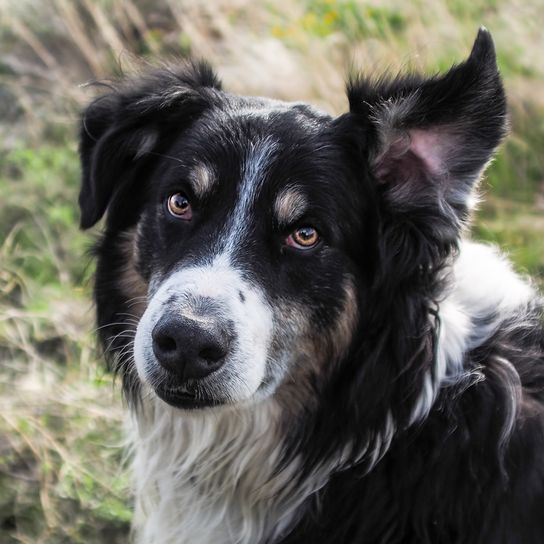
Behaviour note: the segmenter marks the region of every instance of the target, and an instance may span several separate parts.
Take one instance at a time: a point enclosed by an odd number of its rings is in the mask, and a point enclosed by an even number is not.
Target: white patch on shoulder
[[[434,373],[429,372],[426,377],[423,392],[413,411],[411,419],[412,423],[422,420],[429,414],[441,387],[454,383],[467,375],[463,366],[465,354],[490,338],[504,319],[523,310],[536,296],[532,287],[513,271],[511,264],[497,249],[491,246],[464,240],[461,244],[460,254],[452,266],[449,291],[439,304],[440,332]]]
[[[514,272],[510,263],[495,247],[469,241],[465,241],[454,268],[456,284],[455,296],[461,305],[472,308],[473,316],[481,318],[493,313],[503,315],[525,305],[535,298],[534,288]]]

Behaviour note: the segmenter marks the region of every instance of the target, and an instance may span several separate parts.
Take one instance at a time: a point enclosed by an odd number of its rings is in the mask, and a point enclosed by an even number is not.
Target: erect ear
[[[221,85],[209,66],[204,63],[195,63],[172,69],[167,68],[155,71],[139,79],[125,82],[107,94],[98,98],[87,107],[82,116],[79,151],[82,167],[82,183],[79,199],[81,213],[80,226],[84,229],[89,228],[99,221],[116,195],[133,182],[135,172],[149,163],[168,142],[173,130],[180,131],[207,108],[213,99],[211,89],[220,89]]]
[[[486,29],[481,27],[469,57],[465,62],[450,69],[446,74],[426,79],[415,75],[392,79],[382,79],[376,82],[361,78],[351,81],[348,90],[351,114],[363,121],[369,131],[370,161],[371,169],[391,210],[409,214],[415,209],[438,207],[443,219],[453,220],[457,227],[467,214],[470,207],[473,188],[506,131],[506,100],[497,67],[492,37]]]

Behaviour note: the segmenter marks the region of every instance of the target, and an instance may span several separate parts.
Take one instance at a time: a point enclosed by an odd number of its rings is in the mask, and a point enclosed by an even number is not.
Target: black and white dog
[[[476,200],[475,186],[505,132],[506,104],[491,37],[481,29],[468,59],[443,75],[427,78],[415,75],[377,79],[353,78],[348,88],[349,112],[335,119],[307,105],[227,94],[210,68],[202,62],[158,71],[124,83],[92,103],[84,113],[81,136],[83,183],[80,198],[82,228],[91,227],[108,211],[103,235],[98,245],[95,295],[100,335],[114,370],[120,373],[134,418],[135,531],[138,542],[149,544],[315,543],[446,544],[538,544],[544,542],[544,339],[541,304],[534,290],[493,248],[468,241],[465,229]]]

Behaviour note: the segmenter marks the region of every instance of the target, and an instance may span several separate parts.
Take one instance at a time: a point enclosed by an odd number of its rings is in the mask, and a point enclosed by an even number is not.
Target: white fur
[[[241,181],[239,186],[236,206],[220,237],[220,242],[225,247],[224,251],[230,255],[235,253],[238,246],[248,242],[248,227],[255,222],[250,218],[255,202],[263,183],[266,173],[266,169],[277,146],[271,139],[267,138],[250,144],[243,164]]]
[[[299,467],[296,459],[281,472],[277,471],[281,445],[278,426],[279,408],[271,398],[254,405],[211,410],[188,414],[172,408],[158,400],[148,399],[147,413],[139,416],[136,426],[134,467],[137,499],[134,527],[138,544],[252,544],[264,541],[265,537],[278,535],[294,521],[298,508],[305,499],[325,484],[330,471],[322,470],[299,484],[295,482]]]
[[[452,267],[449,279],[451,283],[450,289],[443,300],[439,301],[440,333],[434,375],[430,372],[426,376],[424,390],[412,413],[411,423],[424,419],[431,409],[441,387],[457,382],[461,378],[466,377],[463,361],[466,352],[484,343],[497,329],[502,319],[530,303],[535,296],[534,290],[513,271],[509,262],[494,247],[465,240],[461,245],[461,252]],[[493,317],[482,324],[483,319]]]
[[[501,447],[506,445],[515,427],[517,417],[522,399],[522,386],[520,377],[516,369],[512,363],[503,357],[495,357],[493,362],[498,369],[495,371],[502,373],[502,382],[508,390],[509,396],[509,403],[505,405],[505,417],[501,432],[500,443]]]

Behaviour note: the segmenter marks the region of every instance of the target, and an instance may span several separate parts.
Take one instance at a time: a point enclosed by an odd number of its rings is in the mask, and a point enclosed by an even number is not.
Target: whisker
[[[135,331],[129,330],[124,330],[112,336],[111,336],[106,340],[108,340],[108,344],[104,351],[105,354],[109,353],[112,349],[113,345],[117,339],[122,338],[127,338],[133,340],[135,336]]]
[[[93,331],[95,333],[99,332],[99,331],[108,327],[119,326],[125,326],[135,324],[130,322],[124,321],[120,321],[118,322],[111,322],[100,326],[95,328]]]

